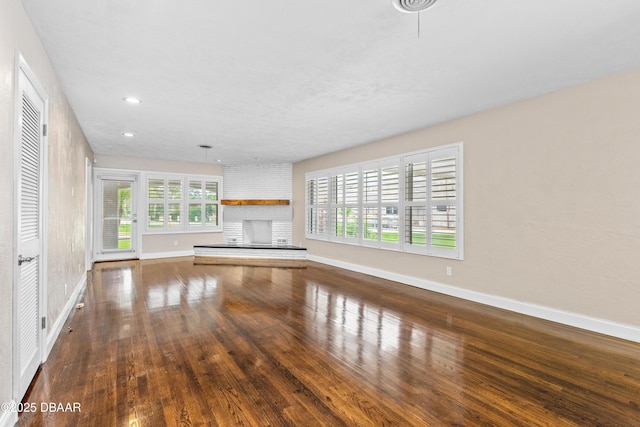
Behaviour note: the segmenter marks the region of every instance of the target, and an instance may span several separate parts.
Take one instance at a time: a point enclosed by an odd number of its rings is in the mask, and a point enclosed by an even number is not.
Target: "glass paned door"
[[[97,204],[96,208],[99,230],[96,230],[97,241],[96,260],[112,260],[137,258],[137,246],[136,242],[137,228],[136,176],[125,177],[104,175],[98,175],[97,183]]]

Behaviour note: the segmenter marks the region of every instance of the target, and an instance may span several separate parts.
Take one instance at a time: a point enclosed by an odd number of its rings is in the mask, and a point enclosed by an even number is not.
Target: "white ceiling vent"
[[[436,0],[392,0],[394,7],[399,10],[406,13],[410,13],[419,12],[428,8],[435,4]]]

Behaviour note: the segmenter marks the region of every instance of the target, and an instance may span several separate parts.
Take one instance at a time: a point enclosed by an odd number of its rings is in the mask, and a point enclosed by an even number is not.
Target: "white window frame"
[[[185,181],[186,195],[185,193],[186,207],[186,228],[191,231],[194,230],[209,230],[207,231],[222,229],[222,206],[221,208],[222,181],[221,177],[203,176],[186,176]],[[199,204],[200,204],[202,217],[199,225],[192,225],[190,222],[189,215],[190,205]],[[207,205],[217,205],[216,210],[217,224],[219,225],[213,226],[207,225],[206,215]],[[198,199],[190,199],[189,194],[190,184],[193,182],[199,182],[201,185],[202,198]],[[207,199],[207,183],[217,183],[217,199]]]
[[[413,253],[417,254],[462,260],[464,240],[463,219],[463,142],[453,144],[352,165],[307,173],[305,177],[305,237],[309,239],[322,240]],[[455,199],[434,199],[431,194],[432,186],[432,162],[449,157],[455,158]],[[445,209],[456,212],[451,221],[455,223],[455,247],[450,248],[434,246],[432,240],[436,228],[433,213],[435,209]],[[426,194],[425,200],[406,201],[406,168],[409,163],[425,162],[426,166],[425,178]],[[407,207],[425,208],[426,242],[422,245],[413,245],[406,241],[406,220],[405,215]],[[398,202],[382,202],[382,170],[398,167]],[[382,213],[383,209],[396,207],[398,211],[398,241],[383,241]],[[364,239],[363,213],[365,208],[377,208],[377,222],[378,234],[377,239]],[[377,200],[364,201],[363,172],[370,170],[377,170]],[[346,208],[358,209],[358,239],[346,237]],[[347,203],[346,196],[347,175],[358,172],[358,204]],[[317,227],[310,231],[309,224],[311,211],[315,213],[314,221],[318,221],[318,209],[325,209],[329,216],[324,232],[320,233]],[[317,194],[317,180],[327,180],[329,189],[327,203],[318,203]],[[337,235],[333,232],[336,222],[334,209],[343,209],[343,227],[341,235]],[[337,176],[342,176],[343,183],[341,200],[334,197],[332,179]],[[310,200],[309,181],[316,181],[316,197]]]
[[[143,213],[144,221],[144,234],[166,234],[192,232],[221,232],[223,228],[221,200],[222,196],[222,186],[223,182],[221,176],[198,175],[167,173],[147,172],[142,174],[142,181],[144,189]],[[216,205],[217,217],[217,225],[207,225],[203,214],[200,225],[189,224],[189,204],[195,204],[193,199],[189,199],[189,182],[199,181],[202,185],[202,198],[198,199],[202,212],[206,212],[206,205]],[[163,227],[149,228],[149,206],[153,203],[163,204],[164,208],[163,217]],[[158,198],[153,199],[149,198],[149,181],[154,179],[164,181],[164,193],[162,199]],[[180,224],[172,227],[168,220],[169,211],[168,209],[170,204],[180,204]],[[181,199],[170,199],[168,186],[169,181],[181,181]],[[217,182],[217,200],[207,200],[205,194],[205,187],[207,182]]]

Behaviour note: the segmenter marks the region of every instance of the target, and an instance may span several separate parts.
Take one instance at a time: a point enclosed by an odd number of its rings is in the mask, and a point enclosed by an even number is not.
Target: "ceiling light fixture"
[[[209,149],[214,148],[210,145],[202,144],[197,146],[205,150],[205,159],[207,158],[208,152]]]
[[[138,98],[132,97],[124,97],[123,100],[128,103],[135,104],[140,104],[141,102]]]
[[[431,7],[435,4],[436,0],[392,0],[393,6],[398,10],[405,13],[417,13],[417,33],[419,39],[420,37],[420,16],[419,12]]]
[[[130,132],[123,132],[122,135],[126,137],[134,137],[135,135],[134,133]]]
[[[396,9],[402,12],[409,13],[414,13],[419,12],[428,8],[435,4],[436,0],[392,0],[392,3]]]

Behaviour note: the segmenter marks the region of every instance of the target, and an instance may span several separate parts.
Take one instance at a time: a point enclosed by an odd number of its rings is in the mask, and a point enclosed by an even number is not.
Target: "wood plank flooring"
[[[311,262],[306,269],[201,265],[193,265],[193,258],[176,259],[101,263],[95,266],[82,299],[86,306],[71,315],[47,362],[42,367],[24,401],[37,404],[37,412],[20,414],[18,426],[534,426],[640,426],[640,344],[615,339]],[[40,411],[43,402],[80,404],[81,412]]]

